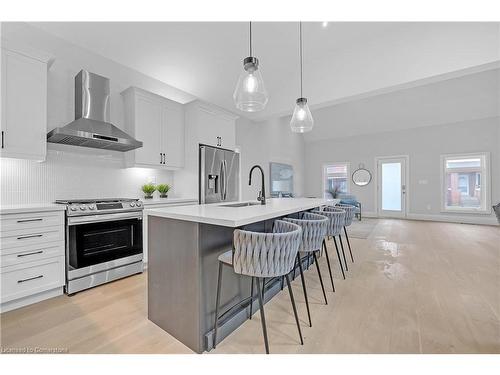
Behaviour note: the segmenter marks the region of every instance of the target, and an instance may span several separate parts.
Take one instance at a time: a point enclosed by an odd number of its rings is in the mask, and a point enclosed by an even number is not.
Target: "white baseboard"
[[[11,301],[2,303],[0,306],[0,312],[2,313],[16,309],[42,301],[51,298],[59,296],[64,294],[62,286],[57,288],[53,289],[39,293],[29,296],[21,298]]]
[[[471,217],[460,215],[461,216],[438,214],[421,214],[407,213],[407,219],[414,220],[438,221],[442,222],[461,223],[469,224],[492,225],[499,225],[495,217],[491,217],[487,216],[485,217],[471,216]]]
[[[405,219],[412,220],[435,221],[441,222],[462,223],[468,224],[491,225],[499,225],[495,217],[487,216],[483,217],[475,216],[470,217],[462,215],[456,215],[434,214],[426,214],[408,213]],[[362,217],[373,218],[377,218],[380,216],[375,212],[362,212]]]

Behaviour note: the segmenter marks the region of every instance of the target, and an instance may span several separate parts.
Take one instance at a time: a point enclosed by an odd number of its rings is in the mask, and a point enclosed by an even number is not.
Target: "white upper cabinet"
[[[164,104],[163,109],[164,122],[168,125],[162,128],[162,137],[164,145],[164,155],[165,163],[173,167],[182,168],[184,165],[184,141],[185,137],[184,114],[184,107],[177,103],[169,101],[170,102]]]
[[[37,160],[45,160],[46,154],[47,114],[47,73],[50,56],[28,48],[13,45],[2,39],[1,56],[1,144],[0,156],[4,157]]]
[[[184,110],[182,105],[157,95],[135,87],[131,87],[122,93],[125,103],[126,131],[136,139],[143,142],[143,147],[126,153],[126,166],[131,167],[135,166],[142,167],[151,167],[169,169],[176,169],[184,167]]]
[[[189,143],[193,143],[197,150],[198,144],[205,144],[223,148],[233,150],[235,146],[235,121],[238,117],[230,113],[205,103],[195,101],[187,105],[186,119],[187,133],[189,133]]]
[[[134,137],[143,142],[143,147],[139,148],[135,150],[135,157],[134,164],[156,165],[162,164],[162,141],[163,109],[161,103],[138,94],[135,98],[135,124]]]

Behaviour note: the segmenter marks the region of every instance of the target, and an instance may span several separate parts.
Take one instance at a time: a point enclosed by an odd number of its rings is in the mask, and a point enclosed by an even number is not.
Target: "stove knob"
[[[94,205],[90,205],[87,207],[91,210],[94,210],[95,208],[95,206]]]
[[[85,205],[81,205],[80,207],[80,211],[81,209],[82,211],[86,209],[86,206]]]
[[[142,205],[142,202],[138,201],[137,203],[136,201],[136,206],[139,207]]]
[[[131,202],[130,205],[130,207],[135,207],[136,204],[133,202]]]
[[[70,210],[75,211],[77,210],[77,207],[76,206],[72,206],[71,205]]]

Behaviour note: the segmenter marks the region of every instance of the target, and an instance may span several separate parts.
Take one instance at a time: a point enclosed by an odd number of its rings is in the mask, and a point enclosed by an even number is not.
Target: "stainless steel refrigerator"
[[[225,149],[204,145],[199,145],[199,200],[200,204],[221,202],[229,202],[239,200],[239,168],[240,166],[239,153]]]

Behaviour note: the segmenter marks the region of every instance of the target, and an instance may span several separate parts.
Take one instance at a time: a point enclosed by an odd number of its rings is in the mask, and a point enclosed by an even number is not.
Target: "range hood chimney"
[[[109,122],[110,90],[109,79],[87,71],[82,70],[75,76],[75,120],[66,126],[53,129],[47,135],[47,141],[53,143],[58,143],[93,148],[104,149],[124,152],[142,147],[143,143],[130,136]]]

